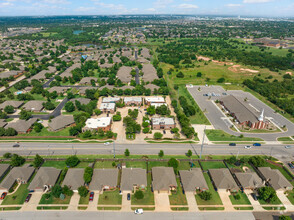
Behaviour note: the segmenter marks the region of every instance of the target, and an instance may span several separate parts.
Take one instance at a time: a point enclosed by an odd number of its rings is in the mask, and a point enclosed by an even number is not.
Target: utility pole
[[[237,155],[236,159],[238,159],[239,153],[239,149]]]
[[[203,149],[204,145],[204,141],[205,135],[206,125],[203,132],[203,137],[201,147],[200,156],[200,160],[202,157]]]
[[[115,159],[115,142],[113,140],[113,153]]]

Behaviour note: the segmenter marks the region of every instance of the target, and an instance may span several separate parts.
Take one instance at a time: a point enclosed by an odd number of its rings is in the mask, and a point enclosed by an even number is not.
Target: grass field
[[[90,193],[87,193],[89,194],[85,197],[80,197],[79,204],[82,205],[88,205],[89,203],[89,197]]]
[[[233,205],[251,205],[251,204],[246,194],[245,193],[241,193],[240,191],[235,195],[239,195],[240,197],[240,199],[238,200],[235,199],[234,195],[230,195],[229,197]]]
[[[150,186],[152,181],[151,174],[152,173],[148,173],[147,176],[147,186],[145,190],[143,191],[144,193],[144,198],[139,200],[134,197],[136,196],[132,195],[131,198],[131,204],[134,205],[154,205],[154,195],[152,191]]]
[[[62,200],[59,198],[55,198],[55,197],[51,195],[49,198],[50,199],[45,199],[45,195],[44,197],[45,194],[44,194],[41,199],[39,203],[40,204],[69,204],[70,202],[71,197],[69,196],[65,196],[65,198],[66,199]]]
[[[205,161],[201,161],[203,162],[200,162],[203,168],[203,170],[213,169],[226,168],[226,167],[224,163],[220,161],[218,162],[219,161],[215,162],[216,161],[211,162]]]
[[[103,192],[103,194],[99,196],[99,199],[98,204],[101,205],[121,205],[122,201],[122,195],[119,194],[119,190],[117,189],[118,190],[111,191],[107,191]]]
[[[207,129],[206,131],[206,135],[209,140],[212,141],[261,141],[263,140],[259,138],[243,137],[242,137],[231,135],[221,130],[211,130]]]
[[[177,180],[177,191],[174,193],[173,191],[169,197],[170,205],[187,205],[187,200],[185,194],[183,194],[183,192],[180,182],[179,178],[175,179]]]
[[[62,169],[66,167],[65,161],[53,161],[47,160],[43,163],[42,167],[54,167],[58,169]]]
[[[30,185],[28,184],[21,184],[15,193],[6,196],[2,203],[2,205],[10,205],[23,204],[29,192],[30,191],[26,188]]]

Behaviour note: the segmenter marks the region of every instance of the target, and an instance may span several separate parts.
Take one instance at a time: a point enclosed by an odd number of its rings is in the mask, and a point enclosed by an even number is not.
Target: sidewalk
[[[214,129],[213,125],[206,125],[192,124],[192,126],[197,134],[197,135],[199,139],[200,143],[202,143],[204,131],[204,129]],[[212,144],[211,140],[210,142],[206,135],[205,134],[204,140],[204,144]]]
[[[159,193],[156,191],[154,191],[155,207],[155,211],[160,212],[169,212],[172,210],[170,209],[169,194],[167,193]]]

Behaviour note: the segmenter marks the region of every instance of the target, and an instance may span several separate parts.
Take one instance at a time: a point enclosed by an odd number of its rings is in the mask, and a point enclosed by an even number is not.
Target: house
[[[6,101],[1,104],[0,105],[0,109],[2,110],[7,106],[13,106],[15,110],[16,109],[17,109],[22,105],[23,105],[24,102],[22,101],[17,101],[9,100],[11,101]]]
[[[210,169],[208,170],[216,190],[221,191],[238,191],[239,189],[228,168],[221,168],[219,169]]]
[[[118,169],[94,169],[92,180],[89,186],[89,190],[94,191],[99,191],[101,192],[105,190],[115,189],[117,187],[118,183]]]
[[[0,119],[0,127],[5,127],[8,123],[4,120],[6,119]]]
[[[32,190],[40,192],[47,191],[45,190],[49,189],[55,185],[59,176],[61,172],[61,169],[57,169],[52,167],[41,167],[38,171],[36,175],[30,184],[28,188],[30,190]]]
[[[100,118],[91,118],[87,119],[85,127],[81,130],[83,130],[83,132],[89,130],[97,130],[102,129],[104,132],[112,130],[111,129],[112,118],[110,117],[102,117]]]
[[[145,97],[145,104],[147,105],[151,105],[153,103],[165,103],[165,101],[163,97],[156,96],[154,97]]]
[[[74,98],[69,100],[75,104],[75,101],[79,101],[81,105],[86,105],[90,103],[91,99],[85,98]]]
[[[57,86],[53,86],[55,87],[51,87],[48,91],[51,93],[55,91],[58,93],[56,94],[62,95],[60,94],[65,94],[69,88],[67,87]]]
[[[133,105],[138,106],[142,105],[142,97],[125,97],[124,100],[125,105],[129,105],[127,106]]]
[[[152,186],[154,191],[158,191],[158,193],[165,192],[169,193],[171,191],[176,190],[178,185],[177,184],[176,178],[174,173],[174,169],[171,167],[153,167],[152,170]]]
[[[193,168],[189,170],[180,170],[179,173],[181,182],[183,186],[184,191],[187,192],[196,192],[196,190],[204,191],[209,189],[206,181],[203,175],[201,168]]]
[[[29,181],[33,174],[35,169],[32,167],[14,167],[7,175],[3,180],[0,185],[0,190],[8,192],[13,186],[16,182],[19,184],[25,184]]]
[[[169,130],[176,127],[176,126],[175,122],[173,118],[157,117],[153,117],[151,120],[152,129],[157,130],[163,129],[165,130]]]
[[[122,83],[129,83],[131,81],[132,77],[132,75],[130,74],[132,70],[132,67],[122,66],[118,71],[116,76],[118,76],[116,77],[122,81]]]
[[[292,190],[293,188],[292,184],[288,181],[282,173],[277,169],[272,169],[269,167],[259,167],[258,169],[262,175],[263,179],[267,182],[277,191],[285,191]]]
[[[121,184],[121,188],[120,188],[122,192],[127,191],[135,191],[138,189],[145,189],[147,185],[147,179],[146,170],[141,168],[124,168],[122,169]]]
[[[94,81],[96,83],[97,82],[97,78],[95,77],[86,77],[82,78],[82,80],[78,83],[81,85],[92,85],[92,81]]]
[[[9,171],[10,165],[8,164],[0,164],[0,182]]]
[[[157,91],[160,87],[156,85],[152,84],[148,84],[144,86],[146,88],[144,89],[149,89],[153,92],[156,88]]]
[[[66,78],[71,77],[72,77],[72,75],[71,71],[72,71],[77,68],[80,68],[81,67],[81,63],[74,63],[73,65],[68,68],[62,73],[60,75],[61,78],[68,77]]]
[[[102,100],[103,103],[116,103],[120,101],[122,99],[119,97],[104,97]]]
[[[44,101],[35,100],[32,100],[28,101],[28,102],[24,104],[22,108],[27,111],[37,112],[41,112],[44,107],[43,106]]]
[[[18,134],[24,134],[30,132],[31,129],[34,124],[35,124],[37,120],[36,118],[32,118],[26,121],[27,120],[20,120],[20,119],[15,122],[11,122],[6,125],[5,127],[6,129],[8,128],[12,128],[16,130]]]
[[[143,68],[142,69],[143,75],[142,80],[146,82],[151,82],[155,80],[156,79],[158,79],[157,72],[153,65],[151,64],[143,64]]]
[[[229,95],[229,96],[224,97],[219,100],[224,109],[241,125],[246,125],[250,127],[250,128],[259,129],[266,129],[269,123],[268,122],[263,120],[264,118],[263,113],[260,115],[257,114],[259,113],[248,104],[238,99],[234,96],[233,95]]]
[[[246,173],[240,172],[236,172],[235,175],[241,185],[243,189],[249,189],[254,190],[263,186],[264,186],[262,179],[254,172],[244,172]]]
[[[99,109],[104,113],[114,113],[116,108],[116,104],[114,103],[101,103]]]
[[[85,95],[86,94],[86,90],[93,90],[91,89],[96,90],[97,90],[98,87],[92,87],[89,86],[85,87],[80,87],[79,90],[79,94],[81,95]]]
[[[72,190],[75,192],[78,192],[78,189],[79,187],[84,185],[84,177],[83,179],[84,173],[84,169],[82,168],[70,168],[72,169],[68,169],[68,170],[62,184],[62,187],[66,185],[67,186]]]
[[[52,121],[48,123],[49,130],[52,131],[57,131],[66,128],[68,126],[75,124],[74,118],[73,115],[61,115],[57,117],[51,120]]]

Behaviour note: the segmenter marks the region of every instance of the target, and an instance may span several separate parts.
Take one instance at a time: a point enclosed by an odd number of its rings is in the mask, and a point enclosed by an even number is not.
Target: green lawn
[[[206,131],[206,135],[209,140],[212,141],[261,141],[263,140],[259,138],[243,137],[242,137],[231,135],[221,130],[213,130],[207,129]]]
[[[183,194],[183,192],[180,182],[179,178],[175,179],[177,180],[177,186],[178,184],[177,191],[174,193],[173,191],[169,197],[170,205],[187,205],[187,202],[185,194]]]
[[[239,192],[236,194],[240,196],[240,199],[238,200],[237,201],[233,195],[231,195],[229,197],[233,205],[251,205],[251,204],[246,194],[239,191]]]
[[[251,206],[249,207],[234,207],[234,209],[239,210],[253,210],[253,207]]]
[[[54,167],[58,169],[62,169],[66,167],[65,161],[54,161],[46,160],[43,164],[42,166],[45,167]]]
[[[187,170],[191,169],[190,163],[187,161],[181,161],[179,164],[178,170]],[[193,161],[194,166],[192,167],[194,168],[198,167],[199,168],[200,166],[198,162],[199,161]]]
[[[80,197],[79,204],[82,205],[88,205],[89,203],[89,197],[90,193],[87,193],[89,194],[85,197]]]
[[[215,191],[212,183],[210,179],[208,174],[207,173],[203,173],[205,179],[209,188],[208,192],[209,191],[212,195],[212,198],[209,200],[208,201],[202,200],[198,194],[195,195],[196,199],[198,205],[222,205],[222,202],[220,198],[218,193]]]
[[[16,192],[11,195],[6,196],[2,203],[2,205],[10,205],[23,204],[29,192],[30,191],[26,188],[30,185],[28,184],[21,184],[17,190]]]
[[[134,195],[131,196],[131,204],[134,205],[154,205],[154,195],[152,191],[151,193],[151,184],[152,180],[151,177],[151,173],[148,173],[147,178],[147,186],[145,190],[143,191],[144,193],[144,198],[140,200],[136,199]]]
[[[90,162],[81,162],[74,168],[85,168],[89,166]]]
[[[38,205],[37,210],[65,210],[69,207],[65,206],[39,206]]]
[[[221,161],[202,161],[200,162],[203,168],[203,170],[213,169],[226,168],[225,164]]]
[[[148,164],[148,170],[151,170],[153,166],[154,167],[163,167],[161,166],[166,167],[168,166],[168,163],[164,161],[149,161]]]
[[[101,205],[121,205],[122,201],[122,195],[119,194],[119,190],[117,189],[113,191],[107,191],[103,192],[103,194],[99,196],[99,199],[98,204]]]
[[[126,161],[125,163],[127,168],[141,168],[146,169],[147,167],[147,166],[145,161]]]
[[[121,210],[121,207],[97,207],[98,210]]]
[[[46,200],[44,194],[41,199],[39,203],[40,204],[69,204],[70,202],[71,197],[67,196],[66,195],[64,200],[62,200],[59,198],[55,198],[54,196],[50,196],[49,199]]]
[[[114,168],[112,165],[112,163],[115,161],[97,161],[94,166],[94,168],[100,169],[107,168]],[[119,162],[116,162],[116,166],[118,163]]]

